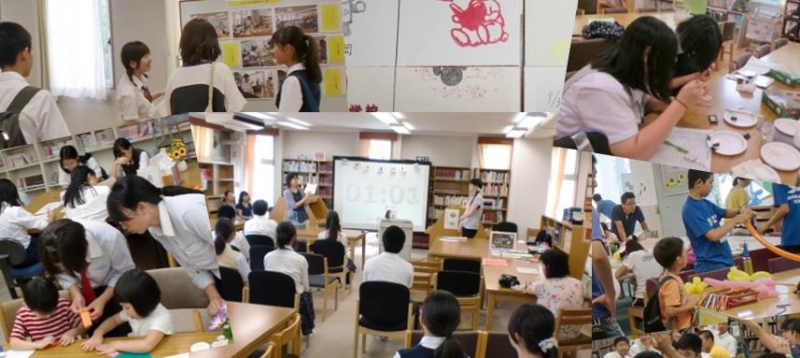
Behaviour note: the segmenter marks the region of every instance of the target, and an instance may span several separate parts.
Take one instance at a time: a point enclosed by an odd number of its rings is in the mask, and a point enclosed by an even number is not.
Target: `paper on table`
[[[681,128],[673,128],[667,140],[672,143],[687,150],[690,154],[685,154],[681,152],[676,148],[663,144],[659,149],[648,161],[677,167],[709,171],[711,164],[711,151],[706,142],[706,138],[712,132],[708,130],[704,130]],[[694,160],[690,160],[693,156]]]
[[[466,242],[468,238],[464,237],[443,237],[439,239],[439,241],[444,242]]]
[[[24,351],[16,350],[11,350],[7,352],[6,352],[4,357],[7,358],[27,358],[31,356],[36,351],[34,350],[22,350]]]
[[[494,259],[484,258],[483,261],[483,265],[488,266],[496,266],[503,267],[507,266],[507,261],[504,259]]]
[[[759,75],[765,75],[771,70],[775,68],[775,65],[769,62],[753,57],[751,57],[749,61],[744,66],[736,72],[752,72]]]
[[[55,202],[47,203],[34,214],[35,215],[37,216],[42,215],[46,215],[48,210],[55,210],[62,206],[62,204],[59,200]]]
[[[518,266],[517,271],[519,274],[539,274],[539,270],[538,270],[534,268],[519,267]]]

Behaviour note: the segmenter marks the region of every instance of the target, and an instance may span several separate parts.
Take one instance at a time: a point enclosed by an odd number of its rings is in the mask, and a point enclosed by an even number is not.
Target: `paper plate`
[[[710,142],[713,144],[719,143],[713,150],[714,153],[725,156],[734,156],[743,153],[747,150],[747,141],[741,134],[730,131],[715,131],[710,134]]]
[[[756,180],[771,182],[780,182],[781,179],[777,171],[771,167],[767,165],[760,159],[753,159],[751,160],[745,161],[738,164],[733,167],[731,172],[732,176],[748,178]]]
[[[735,127],[745,128],[752,127],[758,124],[759,120],[759,117],[753,114],[749,113],[730,111],[726,111],[723,116],[724,121],[731,125]]]
[[[762,146],[760,153],[762,159],[765,163],[778,170],[785,171],[795,171],[800,169],[800,152],[793,146],[780,142],[771,142]]]
[[[799,125],[797,120],[789,118],[779,118],[774,122],[776,128],[782,133],[791,137],[795,136],[797,129]]]

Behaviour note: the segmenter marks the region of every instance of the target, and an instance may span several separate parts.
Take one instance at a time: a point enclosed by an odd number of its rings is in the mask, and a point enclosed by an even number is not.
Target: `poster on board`
[[[665,165],[661,165],[664,189],[664,196],[671,196],[689,193],[688,184],[688,169],[673,167]]]
[[[467,112],[471,111],[484,112],[512,112],[519,111],[520,105],[520,84],[521,80],[519,68],[511,67],[475,67],[442,66],[438,67],[401,67],[397,69],[397,76],[395,92],[396,110],[412,108],[419,111],[428,111],[437,112],[457,110]]]
[[[232,69],[237,86],[248,100],[270,100],[274,99],[286,74],[286,67],[278,63],[274,57],[271,36],[280,29],[290,26],[300,27],[307,34],[313,37],[318,48],[323,77],[322,90],[323,97],[346,96],[345,69],[345,53],[341,11],[342,3],[337,0],[253,0],[241,1],[219,0],[180,1],[181,26],[195,18],[202,18],[210,22],[217,32],[222,53],[220,60]]]

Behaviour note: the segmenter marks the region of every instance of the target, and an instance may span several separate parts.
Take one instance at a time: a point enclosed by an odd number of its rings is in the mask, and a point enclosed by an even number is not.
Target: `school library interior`
[[[797,185],[800,166],[800,140],[796,133],[798,114],[798,53],[798,11],[800,4],[793,0],[762,1],[718,0],[582,1],[576,13],[564,91],[560,109],[558,137],[564,145],[573,147],[584,138],[597,152],[646,161],[793,185]]]
[[[596,320],[593,353],[599,356],[634,356],[643,352],[658,352],[665,357],[674,354],[658,347],[674,348],[684,356],[705,355],[734,357],[783,352],[783,344],[796,345],[792,323],[800,307],[797,293],[798,275],[796,214],[800,213],[797,198],[797,189],[783,184],[766,182],[603,155],[595,155],[594,216],[601,230],[593,235],[593,316]],[[612,298],[604,293],[611,290],[617,294]],[[673,329],[672,334],[660,334]]]
[[[5,350],[30,356],[136,353],[157,357],[187,354],[212,357],[279,356],[285,353],[300,356],[382,357],[428,350],[435,341],[473,357],[515,356],[524,354],[589,356],[591,344],[589,228],[584,221],[592,157],[586,153],[551,147],[555,128],[553,112],[488,114],[396,113],[291,115],[255,112],[251,113],[193,113],[65,138],[63,143],[40,143],[0,151],[5,162],[19,152],[31,156],[23,167],[11,161],[0,187],[4,202],[0,223],[16,236],[0,241],[5,284],[0,312]],[[50,156],[56,146],[75,148],[79,156]],[[64,189],[57,180],[59,171],[69,171],[71,180]],[[108,140],[131,143],[118,151]],[[38,175],[44,183],[38,186],[26,178]]]

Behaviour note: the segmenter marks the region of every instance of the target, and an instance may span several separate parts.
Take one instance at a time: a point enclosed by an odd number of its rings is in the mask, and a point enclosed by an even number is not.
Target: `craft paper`
[[[223,62],[231,68],[235,68],[240,67],[239,55],[240,53],[239,46],[239,42],[224,42],[222,46],[223,54]]]
[[[328,38],[328,57],[329,63],[343,63],[345,60],[345,53],[344,36],[332,36]]]
[[[483,265],[487,266],[491,266],[506,267],[508,262],[504,259],[494,259],[484,258],[483,261]]]
[[[341,69],[335,68],[331,69],[323,69],[324,94],[327,96],[338,96],[344,94],[344,90],[342,84],[342,73]]]
[[[321,11],[322,31],[332,32],[340,30],[341,16],[340,8],[339,4],[321,4]]]

